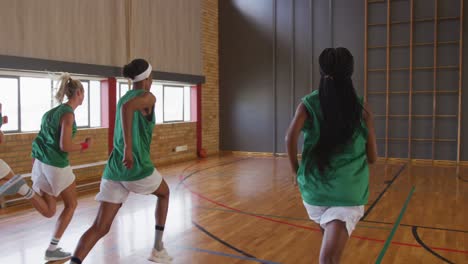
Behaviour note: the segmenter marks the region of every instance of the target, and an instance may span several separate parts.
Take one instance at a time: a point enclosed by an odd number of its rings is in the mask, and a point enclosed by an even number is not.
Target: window
[[[191,88],[186,86],[185,88],[184,86],[184,121],[191,121],[191,103],[192,99],[191,94]]]
[[[89,112],[89,83],[88,81],[84,81],[82,80],[81,82],[83,86],[85,92],[84,97],[84,99],[81,106],[78,107],[75,111],[75,121],[77,126],[80,127],[89,127],[89,121],[90,117]]]
[[[192,121],[192,96],[196,96],[192,91],[192,87],[185,84],[169,83],[165,83],[158,81],[153,81],[150,92],[156,97],[155,114],[156,123],[159,124],[163,123],[186,122]],[[124,80],[119,80],[117,87],[117,102],[129,89],[128,83]]]
[[[151,91],[156,98],[155,113],[156,123],[163,123],[163,88],[162,84],[158,84],[154,82],[151,88]]]
[[[101,86],[100,81],[90,81],[90,88],[89,92],[90,104],[90,127],[100,127],[101,125],[101,111],[102,113],[101,106]]]
[[[20,107],[21,105],[20,114],[20,123],[21,131],[37,131],[40,127],[42,115],[51,108],[52,104],[52,84],[50,79],[46,78],[42,78],[20,77]]]
[[[156,92],[155,94],[156,98],[162,98],[162,101],[159,107],[162,112],[160,119],[163,123],[180,122],[188,122],[192,121],[191,116],[191,109],[192,96],[196,95],[191,93],[192,89],[190,86],[179,86],[171,84],[172,85],[156,85]]]
[[[184,121],[184,86],[163,86],[163,122],[179,122]]]
[[[59,104],[55,99],[55,94],[57,90],[59,82],[50,78],[47,74],[31,74],[31,76],[27,76],[28,74],[21,73],[21,76],[0,76],[0,101],[3,106],[3,115],[9,116],[9,123],[1,127],[4,132],[30,132],[39,130],[43,114]],[[75,111],[75,119],[78,127],[97,127],[101,126],[101,103],[100,82],[93,80],[86,80],[80,79],[83,85],[85,92],[84,102]]]
[[[118,82],[118,85],[116,95],[116,103],[118,104],[119,99],[124,96],[129,89],[129,85],[128,82]]]
[[[9,119],[7,124],[2,125],[2,131],[15,131],[19,130],[19,118],[18,114],[19,104],[19,78],[13,77],[0,77],[0,103],[2,103],[2,113],[4,116],[7,115]]]

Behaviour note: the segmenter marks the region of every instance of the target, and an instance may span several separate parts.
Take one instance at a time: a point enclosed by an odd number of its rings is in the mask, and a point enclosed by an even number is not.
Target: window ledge
[[[156,123],[156,126],[160,126],[173,125],[177,125],[188,124],[197,123],[197,121],[185,121],[183,122],[177,122],[161,123]]]
[[[33,131],[21,132],[13,131],[15,132],[2,131],[4,134],[9,136],[12,135],[33,135],[38,134],[39,131]],[[88,128],[84,127],[85,128],[80,128],[76,129],[79,131],[84,130],[93,130],[104,129],[108,129],[105,127],[92,127]]]

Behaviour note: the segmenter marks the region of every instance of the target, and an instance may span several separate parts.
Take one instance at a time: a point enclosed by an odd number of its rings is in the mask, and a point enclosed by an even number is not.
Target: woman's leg
[[[10,171],[5,174],[3,173],[1,173],[5,175],[0,175],[0,186],[2,185],[12,178],[14,175],[13,170],[12,172],[10,168]],[[0,208],[3,208],[5,205],[5,201],[4,197],[0,197]],[[0,160],[1,163],[3,163],[4,162]],[[0,164],[1,167],[3,164]],[[1,168],[0,169],[1,171]]]
[[[13,170],[9,167],[9,166],[4,160],[0,159],[0,185],[2,185],[12,178],[13,178],[14,174]]]
[[[43,191],[41,192],[42,196],[35,192],[33,188],[29,187],[33,193],[33,195],[29,197],[25,196],[26,198],[30,198],[29,200],[34,207],[39,213],[45,217],[50,218],[54,216],[56,212],[56,198]],[[39,183],[37,188],[42,190],[41,186],[45,186],[49,185],[48,181],[45,179],[44,170],[42,163],[33,159],[32,168],[32,176],[33,184],[35,180]]]
[[[64,208],[61,214],[58,219],[54,232],[54,238],[61,238],[66,229],[71,221],[77,206],[77,201],[76,184],[74,181],[70,186],[65,189],[60,195],[64,203]]]
[[[168,211],[169,201],[170,191],[167,184],[163,179],[159,187],[153,194],[157,196],[158,197],[157,202],[155,215],[156,221],[156,225],[161,226],[165,226]]]
[[[40,214],[44,216],[44,217],[51,218],[55,215],[56,211],[56,198],[44,192],[42,196],[41,196],[36,193],[34,193],[33,197],[29,200],[33,206]]]
[[[335,264],[339,263],[340,259],[345,247],[346,243],[348,240],[348,232],[346,227],[346,223],[339,220],[335,220],[326,224],[324,231],[321,249],[320,253],[320,257],[319,264]]]
[[[68,258],[71,256],[71,253],[61,250],[58,245],[63,234],[70,223],[77,205],[76,185],[74,181],[70,186],[63,190],[60,195],[64,203],[64,208],[57,221],[53,235],[49,246],[46,251],[45,256],[47,260],[56,260]]]
[[[4,184],[5,183],[13,177],[14,175],[13,171],[9,171],[11,172],[8,172],[5,176],[0,179],[0,185]]]
[[[28,186],[27,182],[23,179],[21,175],[15,175],[6,182],[0,186],[0,197],[7,195],[13,195],[18,193],[30,201],[33,206],[39,213],[48,218],[54,216],[55,212],[56,202],[55,197],[49,195],[45,193],[41,196],[34,192],[32,188]]]
[[[79,263],[85,259],[85,258],[97,242],[100,239],[106,235],[109,231],[113,221],[122,204],[117,204],[105,202],[101,202],[101,204],[96,218],[93,224],[83,235],[79,241],[73,256],[71,263]]]
[[[158,188],[153,194],[158,197],[155,215],[156,220],[155,237],[153,249],[151,254],[149,258],[150,261],[161,263],[170,263],[173,258],[169,255],[165,249],[162,241],[168,210],[170,192],[167,183],[163,180]]]

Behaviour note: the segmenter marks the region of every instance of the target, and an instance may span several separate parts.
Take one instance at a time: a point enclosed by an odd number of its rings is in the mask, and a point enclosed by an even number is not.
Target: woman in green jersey
[[[32,177],[33,185],[31,190],[21,175],[16,175],[0,187],[0,195],[21,194],[30,201],[35,208],[44,216],[50,218],[56,214],[56,200],[59,196],[64,201],[64,208],[57,221],[51,242],[45,253],[45,259],[51,261],[69,258],[71,254],[58,247],[59,241],[69,224],[74,214],[77,204],[75,176],[69,163],[68,152],[77,152],[87,150],[92,140],[88,138],[80,144],[75,144],[71,141],[77,131],[74,112],[77,107],[81,105],[84,99],[84,90],[80,81],[72,79],[67,72],[61,76],[59,89],[55,97],[60,104],[44,114],[42,118],[40,130],[32,145],[32,154],[33,160]],[[66,103],[62,103],[65,96],[69,99]]]
[[[323,233],[322,247],[320,253],[320,263],[339,263],[340,258],[348,239],[364,212],[364,205],[368,202],[369,188],[369,176],[368,163],[375,163],[377,156],[373,117],[369,108],[356,94],[351,77],[354,69],[354,58],[346,48],[330,48],[324,50],[319,58],[321,77],[319,89],[304,97],[298,108],[287,132],[286,141],[290,163],[293,171],[296,175],[303,202],[310,218],[321,226]],[[304,132],[304,144],[300,166],[297,157],[297,143],[300,132]]]
[[[124,67],[123,72],[124,77],[131,79],[133,83],[132,88],[118,101],[114,134],[114,147],[104,171],[99,192],[95,199],[101,203],[96,219],[93,224],[83,235],[78,244],[73,257],[70,263],[81,263],[99,239],[107,234],[115,217],[121,206],[126,200],[130,192],[157,196],[155,241],[149,260],[160,263],[171,263],[172,258],[168,254],[163,245],[162,239],[169,203],[169,189],[166,183],[151,161],[150,151],[153,129],[155,125],[155,116],[154,109],[156,98],[150,91],[152,83],[152,67],[148,62],[142,59],[135,59]]]

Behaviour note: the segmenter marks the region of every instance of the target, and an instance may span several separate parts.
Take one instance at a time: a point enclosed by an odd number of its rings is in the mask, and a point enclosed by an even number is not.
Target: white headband
[[[132,81],[134,83],[141,81],[147,78],[151,75],[152,71],[152,67],[151,64],[148,63],[148,68],[142,73],[136,76],[135,77]]]

